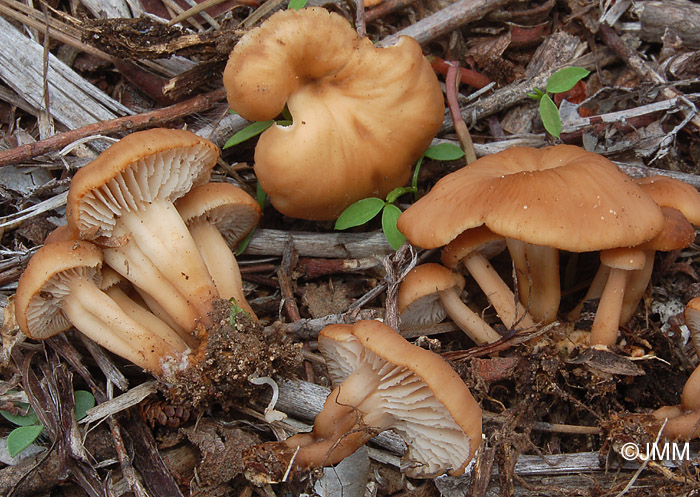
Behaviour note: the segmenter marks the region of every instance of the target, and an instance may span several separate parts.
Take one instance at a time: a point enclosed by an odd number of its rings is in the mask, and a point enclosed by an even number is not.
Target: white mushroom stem
[[[620,314],[624,298],[625,290],[629,271],[611,267],[605,287],[602,293],[593,323],[591,329],[590,346],[613,346],[617,342]]]
[[[197,349],[198,341],[194,334],[186,332],[174,321],[172,316],[163,308],[159,302],[155,300],[153,296],[139,287],[134,286],[134,290],[141,299],[146,307],[155,315],[164,322],[169,325],[172,329],[177,330],[181,337],[189,344],[191,349]]]
[[[515,327],[519,329],[531,329],[535,327],[533,319],[520,303],[516,301],[514,294],[486,258],[478,252],[474,252],[463,260],[463,264],[484,292],[489,301],[493,306],[501,320],[508,329]]]
[[[117,225],[122,225],[133,234],[136,243],[146,256],[153,262],[180,293],[185,296],[198,313],[200,320],[207,325],[212,321],[208,314],[213,310],[212,301],[218,294],[200,253],[187,227],[170,200],[155,199],[144,209],[124,214],[119,218]]]
[[[177,352],[182,353],[189,349],[188,344],[168,325],[147,309],[137,303],[126,294],[122,289],[117,286],[113,286],[104,291],[120,308],[133,319],[171,345]]]
[[[655,251],[649,250],[645,252],[646,260],[643,268],[630,271],[627,277],[627,282],[620,315],[619,324],[622,325],[631,319],[635,312],[639,303],[642,299],[651,279],[654,266],[654,259]]]
[[[446,312],[455,323],[461,329],[478,345],[495,342],[501,339],[501,335],[494,330],[477,314],[468,307],[461,299],[455,287],[439,292],[440,300]]]
[[[170,281],[168,281],[160,270],[140,249],[132,239],[117,248],[107,248],[103,249],[104,258],[106,263],[123,277],[131,282],[137,289],[146,293],[162,307],[176,325],[176,329],[185,340],[196,326],[199,316],[197,310]]]
[[[202,257],[207,267],[221,298],[227,300],[234,299],[242,309],[249,313],[253,319],[258,319],[248,303],[242,290],[242,279],[235,255],[218,229],[211,223],[203,219],[198,221],[194,221],[189,224],[189,230]]]
[[[94,341],[112,352],[153,373],[158,374],[162,372],[161,361],[168,357],[178,355],[179,351],[174,347],[124,313],[122,309],[89,279],[82,277],[73,279],[67,283],[70,292],[63,302],[65,314],[77,329]]]
[[[526,306],[533,319],[542,324],[549,324],[556,319],[561,297],[559,270],[559,252],[556,248],[537,245],[510,238],[506,242],[516,271],[520,302]]]

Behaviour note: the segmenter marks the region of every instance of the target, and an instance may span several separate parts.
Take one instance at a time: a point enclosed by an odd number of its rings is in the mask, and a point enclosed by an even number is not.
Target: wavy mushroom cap
[[[439,180],[429,193],[409,208],[399,217],[398,227],[411,243],[426,249],[445,245],[465,230],[483,225],[502,236],[521,240],[528,243],[577,252],[589,251],[640,244],[656,236],[662,230],[664,218],[654,200],[606,158],[576,146],[559,145],[543,148],[515,147],[479,159],[473,163]]]
[[[131,134],[112,145],[94,160],[77,172],[71,182],[68,198],[66,216],[70,225],[79,233],[81,238],[93,238],[103,235],[109,236],[117,218],[124,212],[139,210],[156,199],[174,201],[189,191],[193,186],[207,182],[219,155],[219,150],[213,143],[186,130],[155,128]]]
[[[259,28],[252,30],[241,39],[232,52],[224,73],[224,81],[230,107],[249,120],[270,120],[280,114],[286,104],[293,118],[291,126],[273,125],[261,135],[255,153],[255,171],[272,204],[282,213],[294,217],[317,220],[334,219],[348,206],[358,200],[372,196],[383,197],[394,188],[404,185],[409,178],[412,165],[429,145],[443,121],[444,106],[441,88],[429,63],[422,54],[420,46],[411,38],[403,36],[395,46],[376,49],[368,38],[359,39],[344,18],[320,8],[306,8],[298,11],[288,10],[276,13]]]
[[[319,349],[329,365],[329,373],[340,394],[338,401],[342,404],[345,398],[362,399],[354,406],[363,417],[359,424],[367,423],[372,426],[370,419],[381,419],[384,424],[379,429],[391,428],[403,438],[408,448],[402,466],[409,477],[428,478],[447,472],[454,476],[461,475],[473,457],[481,441],[481,410],[465,384],[453,369],[438,355],[409,343],[392,329],[378,321],[360,321],[352,325],[330,325],[319,333]],[[366,381],[347,383],[346,379],[358,375]],[[362,392],[349,391],[361,383],[366,390]]]

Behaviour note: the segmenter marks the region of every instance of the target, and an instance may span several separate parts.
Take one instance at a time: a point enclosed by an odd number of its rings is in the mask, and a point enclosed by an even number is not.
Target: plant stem
[[[459,64],[455,61],[450,61],[446,77],[446,98],[448,106],[459,141],[462,148],[465,153],[466,162],[467,166],[475,161],[476,157],[472,140],[468,128],[461,115],[459,104],[457,98],[457,90],[459,83],[457,76],[459,69]]]

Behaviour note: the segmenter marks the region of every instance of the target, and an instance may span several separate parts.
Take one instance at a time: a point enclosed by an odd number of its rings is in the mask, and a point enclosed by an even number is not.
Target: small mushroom
[[[658,420],[665,423],[662,435],[668,439],[688,439],[700,437],[700,365],[691,374],[684,386],[681,396],[681,404],[673,406],[664,406],[653,412],[653,416]],[[696,297],[687,304],[684,315],[686,324],[690,330],[691,336],[695,339],[700,333],[700,297]]]
[[[316,220],[335,219],[350,204],[367,197],[381,197],[407,182],[413,164],[430,144],[444,119],[444,103],[441,89],[435,74],[416,40],[404,36],[393,46],[377,49],[368,38],[358,38],[355,31],[342,16],[317,7],[298,10],[284,10],[274,14],[258,28],[252,30],[242,37],[231,53],[224,74],[224,79],[229,105],[244,118],[258,121],[275,119],[287,104],[294,123],[287,126],[274,124],[260,136],[255,152],[255,173],[275,208],[287,216]]]
[[[602,292],[591,330],[590,345],[606,347],[616,344],[620,317],[628,276],[631,271],[642,270],[646,262],[646,256],[643,250],[635,248],[619,248],[600,251],[601,264],[609,268],[608,278]]]
[[[433,263],[427,263],[416,267],[407,274],[400,286],[398,296],[398,306],[402,323],[409,323],[423,325],[435,324],[441,322],[446,314],[478,345],[498,341],[502,337],[495,331],[476,313],[469,308],[460,298],[460,293],[465,284],[464,278],[459,274],[454,272],[439,264]]]
[[[689,410],[700,410],[700,366],[698,366],[688,379],[684,387],[681,397],[681,404],[684,409]],[[700,296],[692,299],[687,305],[684,314],[685,318],[685,322],[688,327],[693,338],[693,343],[697,344],[700,337]]]
[[[84,241],[65,240],[45,245],[33,255],[19,281],[15,302],[16,319],[21,330],[32,339],[44,339],[66,330],[72,325],[91,339],[116,354],[155,374],[161,374],[163,361],[170,357],[178,358],[182,351],[182,343],[175,339],[171,341],[162,338],[126,314],[110,297],[100,290],[102,253],[95,245]]]
[[[325,402],[323,410],[316,418],[312,432],[298,434],[282,442],[272,442],[253,448],[245,457],[248,477],[255,481],[280,481],[288,467],[293,472],[337,463],[365,443],[374,435],[390,428],[403,438],[408,448],[401,465],[406,475],[415,478],[430,478],[445,473],[455,476],[463,474],[481,442],[481,410],[464,383],[445,361],[434,353],[410,344],[392,329],[378,321],[360,321],[353,325],[329,325],[319,334],[319,349],[328,363],[330,376],[335,386]]]
[[[533,319],[523,306],[518,302],[513,292],[503,280],[488,260],[492,254],[498,253],[503,249],[504,241],[503,237],[494,233],[484,225],[466,230],[445,246],[442,252],[442,262],[447,268],[454,269],[461,263],[480,286],[489,301],[493,306],[504,325],[509,329],[516,327],[520,329],[532,329],[535,325]]]
[[[148,293],[166,309],[172,304],[173,286],[196,311],[197,318],[206,325],[210,320],[208,313],[213,309],[212,300],[219,296],[199,252],[185,224],[172,203],[196,185],[207,182],[220,152],[214,144],[186,130],[152,129],[129,135],[111,146],[96,159],[78,171],[72,181],[68,196],[67,213],[68,222],[81,238],[96,240],[116,250],[105,250],[108,257],[115,255],[121,257],[122,261],[108,261],[110,265],[142,289],[153,283],[156,273],[141,274],[135,269],[153,264],[172,287],[164,284]],[[186,331],[191,331],[196,323],[189,323]]]
[[[256,320],[255,314],[245,298],[242,287],[242,281],[237,261],[231,247],[235,247],[257,224],[261,215],[261,208],[253,198],[240,188],[228,183],[209,183],[194,188],[176,202],[176,208],[187,225],[219,292],[221,298],[228,300],[233,299]]]
[[[398,227],[411,243],[423,248],[432,248],[447,244],[463,231],[484,225],[501,236],[528,244],[575,252],[591,251],[640,244],[654,237],[662,229],[663,217],[659,208],[645,192],[606,158],[570,144],[541,148],[515,147],[479,159],[473,163],[440,179],[429,193],[402,213],[398,221]],[[525,275],[526,286],[520,285],[520,301],[538,314],[533,317],[544,322],[554,319],[559,303],[553,298],[558,292],[535,287],[541,282],[548,287],[558,280],[557,251],[548,250],[536,256],[526,251],[528,265],[520,267],[520,256],[512,256],[520,275]]]

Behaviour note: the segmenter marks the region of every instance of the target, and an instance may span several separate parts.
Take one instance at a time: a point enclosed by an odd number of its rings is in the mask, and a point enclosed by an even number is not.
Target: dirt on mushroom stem
[[[235,326],[231,326],[229,320],[230,304],[224,300],[216,300],[212,314],[213,324],[199,336],[201,343],[200,348],[190,357],[188,367],[170,374],[164,380],[161,386],[165,395],[173,404],[190,406],[200,408],[215,404],[219,405],[225,410],[238,405],[261,388],[249,382],[248,378],[252,376],[262,376],[291,378],[296,377],[301,371],[302,357],[302,344],[293,342],[282,333],[265,334],[261,325],[242,313],[237,316]]]

